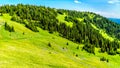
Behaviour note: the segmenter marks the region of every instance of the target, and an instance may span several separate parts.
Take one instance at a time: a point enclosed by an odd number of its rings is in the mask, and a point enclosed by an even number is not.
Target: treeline
[[[38,32],[37,28],[35,27],[38,26],[46,30],[48,30],[52,31],[54,29],[49,28],[54,25],[50,25],[55,23],[59,21],[56,19],[57,13],[58,12],[54,11],[56,10],[48,7],[47,8],[43,6],[38,6],[28,5],[18,4],[17,6],[13,5],[9,5],[1,6],[0,9],[1,9],[0,12],[3,13],[9,13],[12,17],[12,19],[10,19],[24,24],[25,24],[27,28],[31,29],[33,31]],[[24,20],[27,20],[28,22],[27,24]],[[43,25],[40,25],[41,24]]]
[[[92,23],[96,25],[97,27],[102,28],[101,25],[102,27],[105,23],[106,28],[103,28],[104,29],[107,31],[108,29],[109,28],[111,29],[108,30],[111,30],[113,28],[111,27],[106,27],[108,26],[110,25],[110,21],[109,21],[105,18],[99,15],[93,14],[95,13],[87,12],[81,12],[69,10],[58,9],[48,8],[50,7],[39,6],[27,5],[20,4],[16,5],[9,5],[1,6],[0,9],[1,9],[0,12],[3,13],[8,13],[12,16],[11,20],[13,20],[23,24],[25,24],[25,26],[33,31],[38,32],[37,27],[39,27],[45,30],[47,30],[51,33],[55,32],[59,32],[59,35],[72,41],[78,43],[83,43],[86,45],[82,48],[85,50],[90,53],[96,54],[95,53],[95,47],[97,47],[101,49],[100,52],[107,52],[109,54],[114,55],[119,52],[117,50],[120,46],[117,40],[116,40],[112,42],[108,40],[103,38],[102,36],[97,30],[93,29],[93,28],[90,23]],[[58,13],[61,14],[67,14],[67,16],[65,18],[66,21],[74,23],[72,27],[67,26],[65,23],[60,23],[56,18]],[[82,18],[83,20],[84,21],[80,21],[76,18]],[[100,24],[100,22],[103,22],[103,18],[106,22]],[[96,21],[99,20],[99,22]],[[109,32],[107,33],[111,34]],[[111,23],[113,24],[112,21]]]

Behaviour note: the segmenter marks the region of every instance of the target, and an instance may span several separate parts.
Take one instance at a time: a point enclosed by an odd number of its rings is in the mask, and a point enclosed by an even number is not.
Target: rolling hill
[[[1,10],[2,14],[0,17],[0,63],[1,61],[0,67],[3,68],[114,68],[119,68],[120,66],[120,60],[118,51],[119,52],[120,50],[118,46],[117,50],[113,51],[116,48],[113,44],[119,44],[119,41],[114,41],[119,39],[116,38],[118,37],[112,36],[112,34],[106,31],[110,29],[104,28],[102,28],[106,26],[106,27],[114,25],[115,26],[113,26],[114,30],[118,30],[114,27],[120,27],[105,18],[102,17],[93,13],[85,12],[75,12],[71,10],[70,11],[66,10],[62,10],[56,11],[56,9],[47,8],[43,7],[38,9],[37,8],[34,10],[39,10],[47,12],[46,14],[43,13],[44,18],[42,19],[41,17],[40,21],[42,22],[39,22],[39,14],[34,17],[30,18],[30,16],[21,16],[23,12],[16,11],[18,10],[14,8],[15,16],[10,14],[14,12],[8,13],[13,10],[9,10],[10,7],[3,12],[2,10],[5,10],[2,8]],[[5,23],[6,23],[10,26],[14,27],[15,32],[11,32],[5,29]],[[81,34],[82,36],[81,30],[75,30],[81,27],[86,28],[85,33],[83,28],[83,30],[85,34],[87,39],[82,38]],[[68,33],[68,36],[66,32],[61,30],[67,30],[67,26],[72,32],[72,28],[76,31],[72,33]],[[108,51],[109,52],[105,51],[105,49],[103,53],[102,47],[104,50],[104,45],[106,49],[107,46],[112,46],[112,50]],[[98,43],[94,44],[95,43],[93,38],[95,37],[99,37],[95,39],[98,39]],[[60,25],[62,25],[57,29],[60,31],[55,30],[53,25],[57,27]],[[69,13],[73,14],[73,13],[77,15],[71,15],[74,17],[73,19]],[[21,6],[25,6],[23,5],[18,6],[18,7],[24,10]],[[105,57],[105,61],[102,61],[101,58]],[[57,21],[58,25],[55,25],[54,21]],[[57,13],[57,18],[56,16],[52,13]],[[101,25],[105,21],[106,25]],[[84,17],[83,17],[78,14],[83,14]],[[94,51],[90,49],[93,49],[90,47],[94,47]],[[76,33],[76,35],[71,36],[73,35],[72,34]],[[108,27],[112,30],[112,27]],[[96,20],[94,22],[94,19],[98,19]],[[80,40],[77,38],[79,36]],[[54,24],[49,23],[49,22],[51,22]],[[107,24],[113,23],[110,25]],[[42,13],[40,16],[42,17]],[[113,55],[109,55],[112,53]],[[29,9],[26,10],[29,11]],[[47,16],[50,15],[50,17]],[[50,20],[47,19],[50,18]],[[86,41],[86,42],[83,41],[87,40]],[[102,22],[101,24],[99,23]],[[32,24],[35,23],[37,24]],[[48,24],[50,25],[45,25]],[[76,26],[79,25],[81,26]],[[53,27],[53,28],[49,28],[52,27]],[[79,34],[78,33],[77,35],[77,31]],[[76,37],[73,36],[77,36],[77,37]],[[85,49],[82,48],[84,47]]]

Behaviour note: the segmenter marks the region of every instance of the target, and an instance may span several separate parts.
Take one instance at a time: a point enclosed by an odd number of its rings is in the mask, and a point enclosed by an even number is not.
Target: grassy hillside
[[[70,22],[65,21],[65,16],[68,16],[66,14],[60,15],[62,14],[58,14],[57,19],[60,21],[58,22],[64,23],[68,26],[72,27],[74,25],[72,24],[74,23]]]
[[[113,55],[120,54],[120,52],[118,52],[118,50],[120,47],[120,45],[118,39],[120,35],[119,36],[119,31],[120,25],[118,25],[112,22],[106,18],[94,13],[90,12],[83,12],[71,10],[57,9],[52,8],[48,7],[41,6],[29,5],[17,4],[19,5],[5,5],[0,7],[1,11],[0,9],[1,17],[2,15],[6,16],[3,18],[7,17],[6,20],[11,18],[12,21],[17,21],[13,23],[15,24],[9,23],[8,22],[10,21],[5,22],[5,30],[14,32],[18,31],[22,33],[24,36],[25,31],[27,31],[29,30],[25,28],[26,27],[30,29],[28,35],[29,34],[31,34],[35,32],[39,32],[38,27],[44,30],[50,31],[48,32],[51,33],[58,33],[56,34],[62,37],[72,41],[76,43],[82,44],[86,44],[83,47],[83,49],[90,53],[96,54],[95,53],[95,47],[96,47],[100,48],[100,52],[106,52],[111,55]],[[14,24],[18,25],[18,23],[20,23],[24,26],[25,26],[24,29],[22,30],[21,26],[14,26]],[[8,13],[10,16],[5,15],[5,13]],[[14,28],[19,28],[19,31],[18,29],[14,30]],[[113,37],[116,39],[115,41],[113,38]],[[30,30],[31,30],[33,31],[30,32]],[[109,41],[110,40],[112,41]]]
[[[120,67],[119,65],[120,61],[119,55],[117,55],[111,56],[106,53],[101,53],[97,52],[100,50],[97,48],[95,48],[95,55],[87,53],[86,51],[82,50],[82,46],[85,44],[77,44],[70,41],[66,39],[60,37],[55,34],[49,34],[49,32],[41,29],[42,28],[38,28],[39,32],[36,33],[31,31],[22,24],[20,24],[10,20],[11,17],[7,14],[2,15],[4,16],[0,16],[0,64],[1,62],[0,67],[3,68],[40,68],[114,68],[119,68]],[[14,26],[15,30],[15,32],[9,32],[4,29],[4,22],[6,22],[10,25]],[[110,60],[108,61],[110,62],[100,61],[100,60],[101,57],[105,57]],[[24,31],[24,35],[23,33]]]

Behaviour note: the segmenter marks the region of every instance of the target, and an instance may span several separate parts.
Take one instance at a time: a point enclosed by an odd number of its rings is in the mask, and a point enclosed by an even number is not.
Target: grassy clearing
[[[76,19],[80,21],[80,22],[84,20],[85,19],[79,18]]]
[[[62,14],[58,14],[57,19],[60,21],[58,22],[65,23],[67,24],[65,25],[72,27],[74,25],[72,24],[74,23],[70,22],[65,21],[65,16],[68,16],[66,14],[60,15]]]
[[[49,34],[49,32],[41,29],[39,27],[39,32],[35,33],[28,29],[23,25],[12,21],[9,19],[11,18],[8,14],[4,14],[4,16],[0,17],[0,20],[1,22],[5,21],[9,24],[15,27],[15,32],[11,33],[5,30],[3,25],[1,25],[0,30],[0,67],[3,68],[114,68],[119,68],[120,67],[119,65],[120,61],[119,55],[112,56],[108,55],[105,53],[99,53],[97,47],[96,50],[95,55],[87,53],[88,52],[82,51],[82,48],[83,44],[77,44],[70,41],[66,39],[60,37],[53,34]],[[109,63],[100,61],[100,57],[102,57],[104,56],[109,59],[110,62]],[[48,43],[52,44],[51,45],[51,47],[48,46]],[[25,32],[24,36],[23,33],[23,32]],[[76,48],[79,46],[79,49]],[[78,55],[78,57],[75,56]],[[67,44],[68,42],[68,46]]]

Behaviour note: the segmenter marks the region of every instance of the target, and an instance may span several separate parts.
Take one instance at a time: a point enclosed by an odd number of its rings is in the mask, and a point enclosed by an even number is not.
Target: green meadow
[[[84,44],[80,44],[74,43],[57,35],[57,33],[51,34],[47,31],[40,28],[38,28],[39,32],[34,32],[25,27],[25,25],[12,21],[11,20],[11,16],[7,15],[9,14],[5,14],[2,16],[0,16],[0,68],[120,68],[120,59],[118,54],[113,56],[109,55],[106,53],[99,53],[100,48],[95,48],[95,55],[93,54],[87,53],[86,51],[82,50],[82,48]],[[10,26],[14,26],[15,32],[9,32],[4,29],[4,23],[7,22]],[[95,29],[100,31],[100,32],[103,36],[109,38],[107,39],[113,40],[113,38],[109,37],[106,33],[99,29],[94,25],[92,25]],[[60,15],[57,17],[59,20],[59,21],[67,23],[69,23],[64,20],[65,15]],[[100,61],[101,56],[102,57],[109,59],[109,62],[104,61]],[[72,26],[71,22],[68,25]]]

